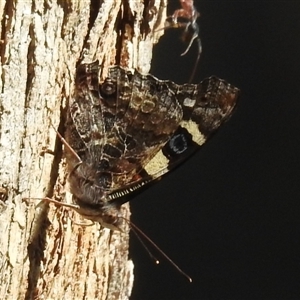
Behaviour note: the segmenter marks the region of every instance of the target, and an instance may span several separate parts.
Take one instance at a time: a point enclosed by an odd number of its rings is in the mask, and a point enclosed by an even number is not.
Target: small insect
[[[202,46],[201,41],[199,35],[199,27],[197,23],[197,20],[200,14],[196,9],[194,5],[194,0],[180,0],[181,8],[176,10],[172,15],[167,17],[167,20],[172,20],[169,22],[167,21],[167,25],[162,29],[173,28],[184,28],[184,33],[183,31],[182,37],[183,41],[190,41],[185,51],[180,55],[182,56],[186,55],[194,41],[196,41],[198,48],[198,52],[194,67],[191,75],[189,81],[191,83],[193,79],[198,65],[202,50]],[[183,19],[182,23],[178,21],[179,18]]]
[[[121,230],[124,219],[137,230],[131,222],[122,217],[120,210],[121,206],[191,156],[207,139],[216,129],[230,117],[236,104],[239,92],[237,88],[215,77],[210,77],[197,84],[190,84],[178,85],[170,81],[159,80],[151,75],[143,75],[136,71],[132,73],[118,66],[109,68],[108,75],[103,81],[99,80],[100,65],[98,61],[92,63],[79,65],[77,69],[74,97],[70,100],[66,125],[65,139],[58,133],[63,144],[69,175],[69,189],[73,196],[73,205],[47,198],[43,200],[72,208],[85,218],[114,230]],[[191,280],[186,274],[173,264],[182,273]]]

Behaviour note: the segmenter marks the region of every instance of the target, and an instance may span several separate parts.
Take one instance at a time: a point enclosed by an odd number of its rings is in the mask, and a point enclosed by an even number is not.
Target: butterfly
[[[99,80],[100,63],[96,61],[91,63],[81,64],[77,67],[75,86],[75,93],[69,104],[66,126],[65,139],[58,133],[64,145],[64,149],[69,175],[69,189],[73,196],[73,204],[64,204],[55,200],[48,201],[73,208],[85,218],[114,230],[121,230],[123,217],[120,212],[120,207],[150,186],[167,173],[171,171],[192,155],[232,114],[238,98],[239,89],[216,77],[210,77],[197,84],[187,84],[179,85],[167,80],[160,80],[151,75],[143,75],[136,71],[132,72],[117,66],[109,68],[107,77],[103,81]]]

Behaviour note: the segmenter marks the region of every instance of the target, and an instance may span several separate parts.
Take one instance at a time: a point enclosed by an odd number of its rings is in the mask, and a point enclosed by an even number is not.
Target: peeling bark
[[[124,232],[115,232],[101,228],[99,224],[87,227],[74,224],[73,219],[78,220],[76,213],[63,208],[33,200],[24,202],[24,198],[42,198],[46,196],[64,201],[71,202],[71,196],[65,187],[66,176],[61,144],[50,124],[63,127],[67,99],[72,96],[76,65],[82,58],[85,63],[98,59],[103,66],[102,75],[104,77],[109,66],[117,64],[127,68],[135,68],[144,73],[149,72],[153,44],[157,42],[162,32],[153,30],[163,26],[166,10],[166,0],[150,0],[146,1],[126,0],[105,0],[101,1],[81,0],[54,1],[46,0],[0,0],[0,57],[1,61],[0,98],[0,231],[0,299],[128,299],[133,285],[133,263],[128,258],[129,227],[125,228]],[[130,214],[128,205],[124,205],[123,210],[124,216],[129,218]],[[46,153],[45,149],[51,149],[54,155]]]

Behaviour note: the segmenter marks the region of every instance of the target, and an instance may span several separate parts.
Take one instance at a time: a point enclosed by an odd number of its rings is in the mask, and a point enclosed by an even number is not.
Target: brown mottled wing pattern
[[[70,105],[66,136],[69,144],[82,159],[97,168],[99,172],[109,173],[111,177],[111,184],[102,188],[108,192],[119,189],[140,178],[139,174],[142,169],[163,146],[177,128],[182,116],[182,109],[174,94],[166,82],[161,82],[151,76],[144,76],[137,72],[133,74],[119,67],[110,68],[107,78],[99,84],[98,79],[98,62],[90,64],[84,64],[79,67],[77,73],[77,90],[73,101]]]
[[[176,98],[176,103],[178,103],[182,110],[182,117],[178,124],[176,129],[173,134],[169,136],[167,141],[162,148],[157,151],[154,157],[149,160],[148,163],[143,165],[144,171],[142,180],[153,180],[158,178],[180,164],[193,154],[219,127],[223,123],[230,117],[236,104],[237,99],[239,94],[239,90],[225,81],[213,76],[204,80],[197,85],[193,84],[178,85],[170,81],[159,81],[163,84],[167,84],[172,92],[173,91]]]
[[[90,64],[83,64],[78,67],[76,81],[76,93],[74,99],[70,104],[66,136],[69,144],[85,163],[98,174],[92,176],[100,178],[96,187],[102,190],[111,199],[123,196],[138,188],[144,184],[161,176],[179,164],[199,148],[212,133],[225,121],[230,117],[238,96],[238,89],[215,77],[208,78],[197,85],[192,84],[178,85],[169,81],[161,81],[150,75],[142,75],[136,71],[132,73],[117,66],[110,68],[106,79],[99,83],[98,74],[99,70],[98,61]]]
[[[237,99],[239,94],[239,90],[225,81],[213,76],[204,80],[197,85],[191,84],[187,84],[180,86],[173,83],[169,82],[170,89],[174,91],[176,98],[183,110],[183,115],[182,119],[179,123],[177,129],[154,159],[149,164],[145,166],[146,171],[151,175],[153,179],[157,178],[177,166],[197,150],[219,127],[223,123],[230,117],[236,104]]]
[[[116,148],[120,150],[117,157],[106,151],[103,152],[104,157],[110,160],[110,170],[119,176],[120,186],[124,186],[124,178],[127,182],[140,171],[142,166],[144,166],[167,141],[178,126],[178,122],[182,119],[182,110],[174,94],[165,83],[161,83],[151,76],[144,76],[135,71],[134,75],[127,71],[127,82],[130,89],[129,93],[130,97],[126,107],[126,111],[119,112],[119,106],[114,114],[112,111],[112,116],[117,116],[114,121],[114,126],[107,132],[109,149]],[[114,67],[110,69],[108,77],[114,82],[117,89],[116,97],[120,99],[120,95],[118,78],[114,75],[115,71],[120,70],[125,71],[118,67]],[[105,98],[107,96],[102,93],[101,96]]]

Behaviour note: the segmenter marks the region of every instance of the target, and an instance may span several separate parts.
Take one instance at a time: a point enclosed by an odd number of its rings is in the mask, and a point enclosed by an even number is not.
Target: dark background
[[[238,108],[229,122],[192,158],[170,175],[132,201],[132,221],[142,229],[183,269],[192,277],[194,282],[191,284],[164,259],[160,257],[160,265],[156,266],[134,236],[131,237],[131,256],[135,264],[135,282],[131,299],[257,299],[300,299],[300,190],[300,70],[300,1],[233,1],[195,0],[195,4],[201,15],[199,21],[203,51],[198,71],[194,81],[198,82],[204,78],[213,75],[223,78],[240,88],[242,92]],[[167,31],[154,50],[151,74],[161,79],[169,79],[181,84],[188,81],[197,52],[195,44],[186,57],[180,57],[186,46],[180,40],[180,30]],[[169,9],[170,15],[179,5],[179,1],[172,0]]]

